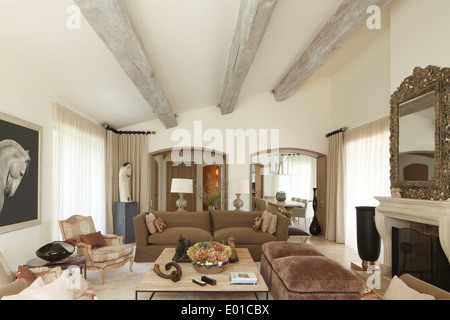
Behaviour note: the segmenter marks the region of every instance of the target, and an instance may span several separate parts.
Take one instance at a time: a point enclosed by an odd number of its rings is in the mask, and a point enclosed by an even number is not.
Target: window
[[[356,239],[356,206],[378,206],[378,201],[373,197],[380,196],[390,196],[390,165],[389,160],[390,156],[389,149],[389,119],[383,119],[369,124],[346,132],[344,142],[344,175],[345,197],[344,201],[345,219],[345,244],[355,249],[357,248]]]
[[[312,188],[316,186],[316,159],[307,155],[297,154],[286,154],[280,156],[280,172],[275,177],[275,192],[280,191],[285,191],[289,201],[292,197],[304,199],[312,200],[313,196],[313,192]]]
[[[54,214],[55,220],[62,220],[76,214],[87,216],[92,216],[97,231],[105,232],[105,144],[106,136],[103,128],[54,103],[54,189]],[[54,223],[56,230],[53,230],[55,237],[59,234],[58,224]]]

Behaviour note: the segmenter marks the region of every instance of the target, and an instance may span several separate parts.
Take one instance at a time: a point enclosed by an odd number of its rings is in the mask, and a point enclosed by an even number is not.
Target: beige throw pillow
[[[394,276],[386,292],[383,297],[383,300],[436,300],[433,296],[426,294],[422,294],[406,285],[401,279],[396,276]]]
[[[269,227],[267,231],[269,233],[273,235],[275,233],[277,224],[277,216],[274,214],[272,214]]]
[[[157,231],[155,226],[154,223],[156,219],[155,215],[153,213],[149,213],[149,214],[145,216],[146,223],[150,233],[152,234],[156,232]]]
[[[263,232],[267,232],[268,228],[269,228],[272,214],[269,211],[265,210],[262,215],[261,217],[262,219],[261,231]]]

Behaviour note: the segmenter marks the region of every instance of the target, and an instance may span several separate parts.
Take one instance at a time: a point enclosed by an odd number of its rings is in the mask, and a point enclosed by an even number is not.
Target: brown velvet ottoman
[[[271,242],[263,245],[262,249],[261,268],[261,273],[272,295],[275,300],[352,300],[361,299],[364,288],[364,284],[358,277],[338,263],[326,257],[321,253],[310,245],[302,243],[282,242]]]
[[[282,241],[275,242],[268,242],[262,245],[262,251],[260,272],[264,279],[270,291],[271,286],[272,274],[273,270],[272,263],[275,259],[291,256],[323,256],[323,254],[308,244]]]

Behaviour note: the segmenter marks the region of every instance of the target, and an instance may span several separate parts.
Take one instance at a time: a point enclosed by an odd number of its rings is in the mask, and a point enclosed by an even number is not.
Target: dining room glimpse
[[[316,187],[316,158],[306,155],[298,153],[284,153],[286,154],[280,154],[279,168],[281,169],[274,176],[274,184],[275,192],[282,191],[286,192],[286,198],[289,199],[296,198],[313,200],[313,188]]]

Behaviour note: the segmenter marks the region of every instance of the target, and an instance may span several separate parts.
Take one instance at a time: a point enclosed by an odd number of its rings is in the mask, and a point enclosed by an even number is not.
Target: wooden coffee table
[[[238,293],[253,292],[258,300],[257,293],[265,293],[266,301],[268,298],[268,288],[249,252],[247,248],[236,248],[239,261],[235,263],[230,263],[228,267],[224,272],[217,274],[205,275],[216,280],[217,284],[213,285],[200,286],[193,283],[192,279],[200,280],[203,275],[194,270],[190,263],[178,263],[182,269],[182,276],[181,280],[177,282],[159,277],[153,270],[153,266],[147,273],[135,289],[135,299],[138,300],[138,294],[142,292],[151,293],[150,300],[156,292],[173,293],[196,293],[200,292],[215,293]],[[230,272],[253,272],[258,278],[257,284],[230,284]],[[174,270],[172,267],[169,271],[164,270],[166,263],[171,262],[175,252],[175,248],[166,248],[154,263],[159,265],[161,270],[164,274],[168,274]]]

